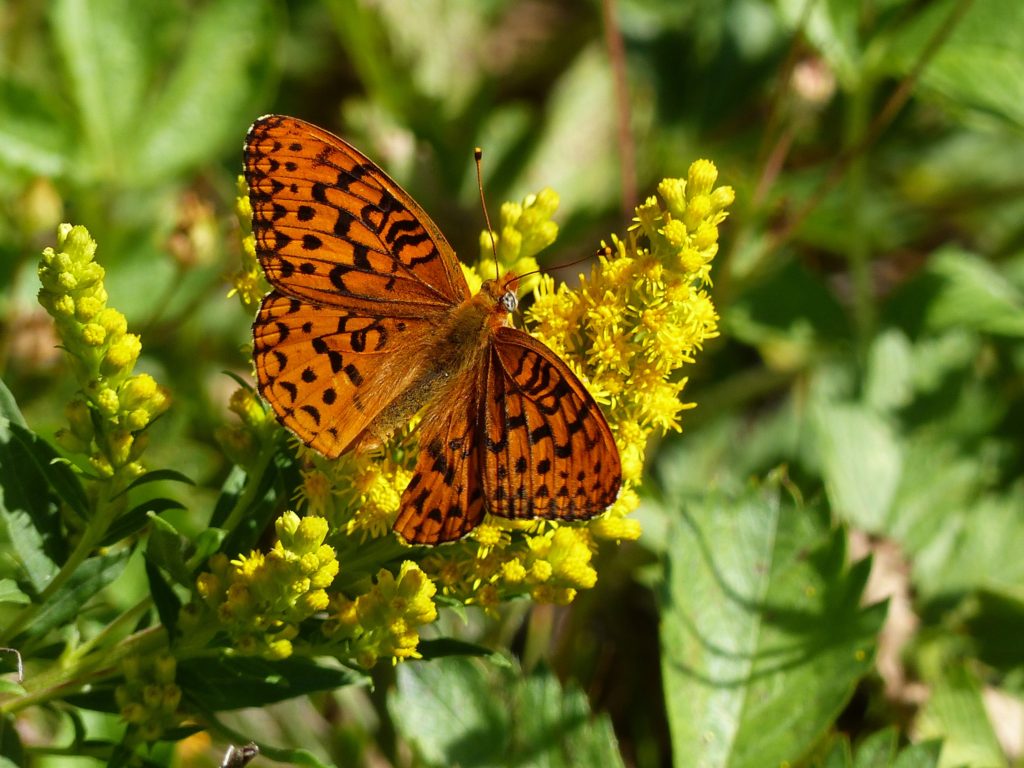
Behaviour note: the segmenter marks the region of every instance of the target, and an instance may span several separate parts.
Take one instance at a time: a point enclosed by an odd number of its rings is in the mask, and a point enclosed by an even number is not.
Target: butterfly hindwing
[[[331,459],[341,454],[401,391],[403,379],[415,374],[408,364],[421,337],[430,333],[432,320],[369,315],[331,307],[318,306],[273,290],[263,301],[253,326],[254,356],[259,388],[279,419],[309,445]]]
[[[621,483],[621,462],[612,434],[596,402],[573,372],[553,351],[523,331],[508,326],[495,330],[485,364],[481,401],[483,405],[481,426],[484,488],[489,513],[509,518],[585,519],[601,513],[615,500]]]
[[[479,371],[469,371],[469,377],[448,401],[447,406],[429,410],[420,429],[420,451],[412,479],[402,495],[399,515],[393,528],[410,543],[436,544],[459,539],[482,521],[484,514],[484,493],[481,472],[481,453],[478,412],[479,404],[475,396]]]
[[[320,304],[382,312],[392,316],[419,316],[425,308],[447,308],[468,298],[468,288],[452,249],[431,219],[408,194],[371,161],[337,136],[295,118],[272,115],[260,118],[250,127],[245,144],[245,176],[249,189],[257,254],[269,281],[281,292]]]

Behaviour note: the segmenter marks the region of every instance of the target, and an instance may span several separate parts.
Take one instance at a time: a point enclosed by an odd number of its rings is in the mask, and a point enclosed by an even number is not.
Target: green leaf
[[[902,448],[893,429],[885,419],[862,405],[820,402],[813,412],[813,421],[822,464],[822,472],[831,505],[837,514],[857,527],[870,531],[881,531],[888,519],[901,474],[903,462]]]
[[[93,557],[85,561],[68,580],[41,608],[24,634],[28,637],[41,637],[54,628],[69,622],[80,613],[83,606],[96,594],[119,576],[127,563],[130,551],[126,549],[107,555]]]
[[[608,716],[591,714],[586,696],[576,688],[563,688],[549,672],[543,671],[523,678],[521,673],[470,659],[452,657],[427,663],[403,664],[398,668],[398,685],[387,704],[399,729],[428,765],[493,766],[619,766],[623,764]]]
[[[145,561],[145,568],[152,598],[161,622],[166,628],[171,637],[176,636],[176,629],[181,607],[181,601],[156,564],[147,557]]]
[[[175,500],[163,498],[154,498],[140,503],[129,511],[118,517],[114,524],[109,528],[100,546],[108,546],[132,535],[145,526],[149,520],[149,514],[158,515],[163,512],[174,509],[186,509],[185,505]]]
[[[916,91],[920,98],[933,98],[955,109],[970,109],[976,113],[1009,122],[1018,129],[1024,127],[1024,60],[1019,54],[1020,43],[1019,30],[1024,27],[1024,6],[1015,0],[979,0],[970,4],[967,12],[921,74],[921,81]],[[908,15],[910,22],[887,42],[886,55],[880,59],[885,71],[908,74],[918,61],[922,51],[939,27],[949,18],[952,10],[965,7],[963,3],[946,0],[922,5],[920,13]]]
[[[59,570],[56,563],[64,558],[64,543],[61,537],[58,506],[47,481],[23,442],[15,437],[16,424],[0,417],[0,515],[10,546],[11,557],[16,558],[33,590],[37,593],[42,591]]]
[[[61,175],[66,169],[73,145],[66,117],[44,101],[44,95],[33,89],[0,75],[0,162],[7,166],[37,175],[51,178]]]
[[[871,565],[865,560],[845,569],[845,538],[842,531],[831,531],[822,512],[784,501],[773,483],[734,499],[717,493],[689,506],[668,530],[668,568],[661,627],[662,668],[675,765],[758,767],[798,761],[821,737],[849,699],[858,680],[871,669],[875,639],[885,616],[884,604],[861,609],[858,603]]]
[[[859,744],[855,758],[851,753],[849,738],[844,734],[834,737],[828,752],[823,758],[812,761],[813,768],[937,768],[941,746],[938,742],[927,742],[910,745],[897,753],[898,733],[896,728],[890,727],[869,735]]]
[[[0,603],[27,604],[31,602],[30,598],[19,589],[15,581],[8,579],[0,579]]]
[[[187,544],[186,539],[168,522],[159,518],[153,518],[153,526],[146,547],[146,558],[148,562],[163,569],[171,575],[178,583],[190,588],[192,584],[192,576],[185,562],[184,549]]]
[[[46,480],[49,486],[80,516],[87,517],[89,513],[89,504],[84,490],[78,477],[67,464],[46,441],[28,429],[11,422],[7,426],[15,439],[20,442],[24,450],[23,455],[34,463],[38,471]]]
[[[944,677],[934,685],[929,700],[918,716],[916,730],[919,737],[941,739],[943,744],[940,765],[944,768],[967,765],[986,768],[1007,765],[1006,760],[987,716],[979,687],[972,674],[963,665],[944,668]]]
[[[499,664],[503,663],[508,664],[508,660],[501,654],[483,646],[463,641],[453,638],[438,638],[419,641],[417,648],[423,659],[430,659],[454,656],[469,656],[486,657],[493,662]]]
[[[254,4],[248,0],[215,0],[205,4],[190,21],[189,31],[176,58],[177,63],[164,87],[137,125],[139,139],[132,170],[142,180],[155,180],[169,176],[207,159],[223,147],[238,141],[251,119],[249,112],[256,92],[270,65],[266,52],[269,34],[274,28],[268,4]]]
[[[366,682],[365,676],[352,670],[324,665],[309,659],[296,657],[274,662],[250,657],[218,657],[181,660],[177,668],[177,682],[189,698],[200,709],[213,712],[260,706],[319,691],[323,691]]]
[[[161,481],[170,481],[179,482],[194,486],[195,482],[190,478],[178,471],[171,469],[161,469],[148,472],[137,478],[121,493],[123,494],[130,490],[149,483]]]
[[[1018,289],[988,262],[970,253],[953,249],[947,249],[935,255],[930,262],[928,273],[938,280],[938,290],[927,308],[926,321],[929,327],[937,330],[971,328],[988,333],[1019,338],[1024,336],[1024,297]]]
[[[147,86],[148,65],[146,53],[154,43],[149,30],[150,15],[143,4],[122,0],[95,3],[88,0],[58,0],[50,6],[50,22],[56,44],[69,78],[71,95],[77,107],[82,141],[89,160],[101,178],[114,179],[120,169],[117,157],[131,142]]]
[[[0,377],[0,418],[4,418],[13,423],[22,427],[27,428],[27,424],[17,405],[16,400],[4,381]]]

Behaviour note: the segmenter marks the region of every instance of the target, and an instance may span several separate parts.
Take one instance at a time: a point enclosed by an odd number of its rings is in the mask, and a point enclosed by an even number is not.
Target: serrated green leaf
[[[987,117],[997,117],[1012,124],[1019,130],[1024,124],[1024,62],[1019,54],[1019,31],[1024,25],[1024,7],[1015,0],[982,0],[966,5],[949,0],[923,5],[920,13],[909,15],[907,24],[897,28],[887,41],[886,55],[880,62],[887,72],[906,74],[917,64],[924,48],[955,10],[968,9],[921,73],[918,98],[938,100],[957,110],[969,109]]]
[[[1024,335],[1024,295],[990,263],[972,254],[960,250],[948,249],[934,256],[929,265],[929,273],[939,279],[939,289],[927,308],[926,320],[929,327],[936,330],[971,328],[989,333],[1019,338]]]
[[[398,686],[387,703],[397,726],[428,765],[495,766],[618,766],[623,764],[608,717],[591,714],[586,697],[577,688],[565,688],[547,671],[524,677],[520,672],[487,664],[481,660],[452,657],[427,663],[405,664],[398,669]],[[502,691],[501,698],[494,695],[496,690]]]
[[[866,562],[846,571],[843,532],[830,531],[822,513],[783,500],[777,487],[750,490],[738,499],[716,494],[689,506],[669,531],[668,568],[661,628],[662,668],[675,764],[757,768],[800,760],[818,740],[850,697],[857,682],[871,667],[875,637],[886,614],[883,604],[861,609],[858,602],[868,571]]]
[[[86,602],[120,575],[127,563],[130,551],[126,549],[108,555],[96,556],[85,561],[68,580],[41,608],[24,634],[29,637],[42,637],[52,629],[69,621],[79,614]]]
[[[260,706],[308,694],[367,682],[365,675],[343,668],[334,667],[303,658],[292,658],[273,662],[250,657],[220,657],[180,660],[177,669],[177,681],[185,694],[203,710],[214,712]]]

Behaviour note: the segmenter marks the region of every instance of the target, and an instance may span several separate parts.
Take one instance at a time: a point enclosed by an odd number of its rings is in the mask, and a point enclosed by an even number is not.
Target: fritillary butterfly
[[[377,446],[422,409],[417,464],[402,498],[394,529],[410,543],[434,544],[459,539],[481,522],[485,513],[515,519],[581,520],[600,514],[615,500],[621,483],[621,461],[611,432],[596,402],[566,364],[541,342],[510,325],[510,313],[517,308],[516,276],[488,281],[472,296],[452,248],[425,211],[375,164],[340,138],[301,120],[282,116],[264,116],[247,133],[244,152],[257,254],[273,290],[264,298],[253,326],[254,354],[259,390],[281,422],[316,451],[332,459],[351,449]]]

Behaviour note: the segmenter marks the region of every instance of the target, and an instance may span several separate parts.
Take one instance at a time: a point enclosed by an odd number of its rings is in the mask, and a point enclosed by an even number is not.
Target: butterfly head
[[[488,297],[492,312],[497,314],[504,315],[510,314],[518,309],[518,299],[517,295],[518,283],[518,277],[511,273],[501,278],[485,280],[482,285],[479,294]]]

